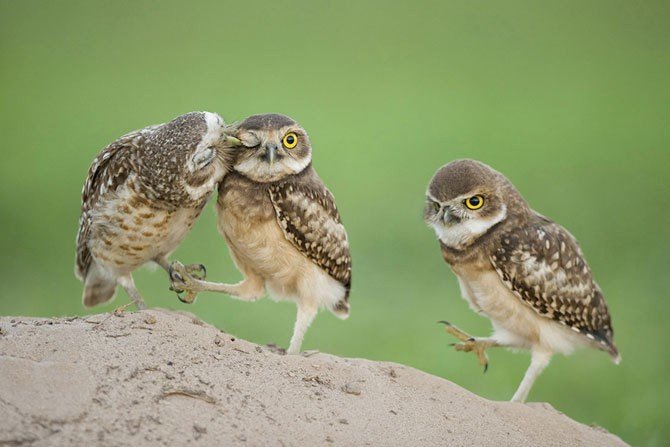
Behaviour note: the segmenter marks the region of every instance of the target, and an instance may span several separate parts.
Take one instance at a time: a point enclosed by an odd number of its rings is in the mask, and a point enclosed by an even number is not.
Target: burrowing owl
[[[232,285],[207,282],[192,278],[180,263],[173,263],[173,287],[190,292],[186,301],[192,301],[198,291],[219,291],[246,301],[253,301],[263,296],[265,287],[271,297],[277,300],[294,301],[297,305],[297,317],[288,353],[299,353],[304,335],[320,308],[326,308],[342,319],[349,315],[348,299],[351,282],[351,262],[348,240],[333,197],[312,167],[312,149],[306,131],[293,120],[283,115],[269,114],[252,116],[232,127],[237,131],[233,133],[242,143],[232,171],[220,185],[217,205],[220,230],[227,242],[233,259],[244,278],[240,283]]]
[[[491,319],[494,331],[490,338],[473,338],[446,322],[448,331],[461,341],[456,346],[457,350],[476,353],[484,367],[488,364],[485,349],[498,346],[530,349],[531,364],[512,400],[524,402],[534,382],[556,352],[566,354],[581,346],[589,346],[606,351],[617,364],[621,359],[614,343],[610,316],[602,292],[594,280],[577,242],[569,232],[556,223],[532,210],[507,178],[483,163],[470,160],[458,160],[440,168],[434,176],[428,188],[424,217],[428,226],[434,229],[439,240],[443,257],[457,276],[463,296],[473,310]]]
[[[175,249],[201,212],[209,196],[230,166],[230,156],[235,139],[226,137],[223,121],[219,115],[207,112],[194,112],[178,117],[165,124],[147,127],[123,136],[102,150],[91,164],[82,192],[82,204],[77,241],[75,275],[84,282],[83,303],[87,308],[113,299],[117,283],[121,285],[139,308],[144,308],[144,303],[134,284],[131,272],[147,262],[154,261],[167,270],[170,266],[167,257]],[[195,266],[189,266],[191,272]]]

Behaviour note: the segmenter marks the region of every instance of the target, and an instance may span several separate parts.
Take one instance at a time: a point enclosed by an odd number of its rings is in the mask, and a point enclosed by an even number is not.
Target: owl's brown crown
[[[442,167],[437,171],[432,180],[429,187],[429,191],[431,195],[442,200],[450,200],[469,193],[483,189],[496,189],[500,183],[508,183],[504,176],[487,165],[478,161],[467,159],[453,161]]]
[[[262,130],[272,128],[278,129],[283,127],[295,125],[295,121],[289,117],[281,114],[269,113],[271,114],[261,114],[249,116],[237,125],[238,129],[251,130]]]

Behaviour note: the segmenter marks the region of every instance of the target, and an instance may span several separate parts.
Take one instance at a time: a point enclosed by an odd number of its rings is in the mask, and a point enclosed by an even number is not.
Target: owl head
[[[139,173],[144,177],[143,182],[157,197],[170,201],[199,200],[209,194],[231,166],[237,140],[228,136],[224,122],[218,114],[207,112],[192,112],[180,116],[165,124],[148,128],[145,136],[146,140],[138,152]]]
[[[312,149],[307,133],[301,126],[289,117],[278,114],[264,114],[250,116],[241,122],[231,126],[231,133],[241,141],[242,147],[237,149],[237,157],[232,169],[257,182],[271,182],[280,180],[288,176],[302,172],[311,162]]]
[[[525,203],[511,183],[501,174],[483,163],[472,160],[456,160],[440,168],[433,177],[426,193],[426,202],[424,212],[424,220],[429,227],[433,228],[441,242],[452,249],[462,250],[470,245],[497,225],[506,220],[512,210],[517,214],[518,208],[525,208]]]

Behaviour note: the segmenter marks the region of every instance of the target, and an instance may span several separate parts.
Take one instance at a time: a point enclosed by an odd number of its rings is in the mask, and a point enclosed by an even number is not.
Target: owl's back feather
[[[91,214],[100,201],[108,195],[114,193],[126,180],[133,169],[130,153],[140,145],[147,134],[159,126],[150,126],[145,128],[126,134],[104,148],[92,162],[82,192],[82,199],[81,214],[77,236],[76,251],[75,274],[80,280],[85,281],[92,262],[91,254],[88,245],[88,240],[90,236]]]

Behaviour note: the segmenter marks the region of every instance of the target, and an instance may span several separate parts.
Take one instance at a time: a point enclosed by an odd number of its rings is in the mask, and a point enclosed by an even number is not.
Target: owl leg
[[[446,321],[441,321],[439,322],[445,324],[445,330],[456,338],[461,341],[452,345],[457,351],[468,352],[474,352],[477,356],[481,365],[484,367],[484,372],[486,372],[488,368],[488,358],[485,351],[489,348],[503,346],[497,341],[490,338],[479,338],[473,337]]]
[[[137,289],[131,274],[127,274],[118,278],[118,282],[126,292],[136,306],[138,310],[146,309],[146,305],[143,300],[141,295]]]
[[[291,355],[299,354],[301,350],[301,346],[306,332],[317,314],[318,310],[317,306],[299,303],[297,310],[297,315],[294,327],[294,330],[287,353]]]
[[[523,379],[513,397],[511,402],[519,402],[524,403],[535,381],[548,365],[553,354],[552,352],[543,350],[533,349],[531,352],[531,363],[525,374]]]
[[[169,269],[171,284],[170,289],[179,292],[187,292],[184,297],[178,296],[182,302],[189,303],[194,302],[198,292],[205,291],[221,292],[244,301],[253,301],[263,296],[264,292],[264,283],[261,277],[255,274],[251,274],[237,284],[227,284],[204,281],[195,277],[189,270],[189,266],[185,266],[177,261],[173,261]]]

